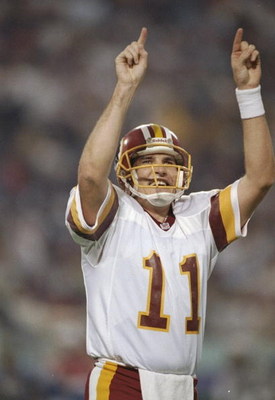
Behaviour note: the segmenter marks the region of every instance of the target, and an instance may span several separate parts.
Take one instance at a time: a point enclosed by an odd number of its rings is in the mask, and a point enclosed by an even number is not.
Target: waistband
[[[119,366],[128,370],[130,370],[137,371],[138,373],[139,368],[128,365],[122,362],[106,358],[96,358],[98,359],[94,359],[95,366],[106,369],[110,368],[110,366],[115,366],[113,367]],[[194,386],[196,386],[198,382],[198,379],[196,375],[192,376],[192,377],[194,381]]]
[[[106,399],[111,400],[116,399],[121,397],[113,397],[114,393],[121,393],[121,390],[126,390],[132,400],[142,400],[141,390],[141,376],[142,370],[110,359],[102,358],[94,359],[94,367],[90,373],[87,380],[85,390],[85,400],[91,400],[98,399],[97,395],[91,395],[88,393],[109,393]],[[198,380],[194,375],[193,380],[194,395],[193,399],[198,400],[197,386]]]

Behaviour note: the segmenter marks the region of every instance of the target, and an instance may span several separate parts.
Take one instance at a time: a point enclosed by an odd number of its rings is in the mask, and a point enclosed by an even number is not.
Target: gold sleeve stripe
[[[114,364],[110,362],[106,362],[99,377],[96,390],[97,396],[96,394],[96,399],[99,400],[109,400],[110,398],[110,386],[113,379],[116,373],[118,366],[117,364]]]
[[[111,193],[110,198],[103,211],[99,217],[98,221],[98,225],[97,228],[92,231],[92,233],[96,232],[106,219],[113,207],[116,197],[116,193],[113,187],[111,187]]]
[[[84,233],[78,215],[76,203],[76,200],[75,195],[71,206],[71,213],[73,221],[78,231],[80,231]]]
[[[227,242],[229,243],[236,239],[235,222],[235,218],[231,200],[231,186],[229,186],[225,188],[225,189],[221,191],[219,196],[220,210],[221,216],[226,233]]]
[[[232,186],[228,186],[228,187],[218,192],[213,196],[211,198],[211,207],[209,217],[209,221],[213,236],[217,247],[220,253],[228,244],[237,238],[237,234],[235,228],[235,216],[231,200],[231,194]]]
[[[116,194],[114,189],[112,186],[111,190],[111,194],[109,199],[103,211],[100,215],[98,219],[98,223],[94,229],[87,229],[83,227],[81,223],[78,215],[76,202],[76,198],[73,200],[71,208],[71,213],[73,221],[78,231],[82,233],[87,235],[91,235],[95,233],[100,227],[103,223],[109,214],[114,204],[116,198]]]

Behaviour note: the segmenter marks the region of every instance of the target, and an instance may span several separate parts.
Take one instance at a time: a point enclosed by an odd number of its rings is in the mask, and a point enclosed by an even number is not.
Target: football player
[[[231,62],[243,127],[245,162],[245,175],[224,189],[185,194],[192,177],[191,155],[181,146],[176,135],[167,128],[156,124],[142,124],[122,137],[116,159],[116,173],[119,186],[113,184],[108,178],[116,153],[125,116],[136,91],[146,71],[148,54],[145,49],[147,29],[143,28],[138,39],[126,47],[116,58],[117,82],[111,100],[88,138],[80,159],[77,186],[71,191],[66,214],[66,224],[73,238],[81,247],[81,258],[87,298],[87,352],[93,359],[95,364],[87,381],[85,397],[90,400],[161,400],[196,399],[196,368],[201,355],[206,313],[207,282],[220,252],[235,239],[246,235],[248,220],[274,181],[274,158],[271,139],[260,92],[261,67],[259,53],[255,46],[243,40],[243,29],[237,29],[233,45]]]

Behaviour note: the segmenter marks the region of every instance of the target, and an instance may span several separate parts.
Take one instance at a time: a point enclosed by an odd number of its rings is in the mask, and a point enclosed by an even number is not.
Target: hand
[[[129,45],[117,56],[115,61],[116,65],[116,70],[118,81],[123,84],[129,84],[137,86],[141,81],[145,73],[147,66],[147,62],[148,54],[144,48],[147,36],[147,28],[142,28],[138,40],[133,42]]]
[[[249,89],[257,87],[260,83],[261,75],[261,67],[260,56],[259,52],[254,45],[242,40],[243,34],[243,29],[239,28],[237,31],[234,39],[231,57],[231,65],[232,67],[234,80],[238,89]]]

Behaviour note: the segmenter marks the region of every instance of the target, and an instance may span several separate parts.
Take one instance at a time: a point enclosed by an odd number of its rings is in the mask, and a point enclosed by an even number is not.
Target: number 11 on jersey
[[[169,331],[170,321],[170,316],[163,314],[163,311],[165,299],[165,275],[159,255],[153,251],[149,257],[144,258],[143,263],[143,267],[149,270],[149,282],[147,298],[147,303],[146,312],[138,312],[138,328],[162,331]],[[199,304],[200,283],[199,280],[199,266],[196,254],[185,256],[181,262],[179,272],[183,275],[187,275],[190,299],[191,316],[186,317],[186,328],[185,330],[187,334],[198,334],[200,327],[200,318],[198,314]]]

